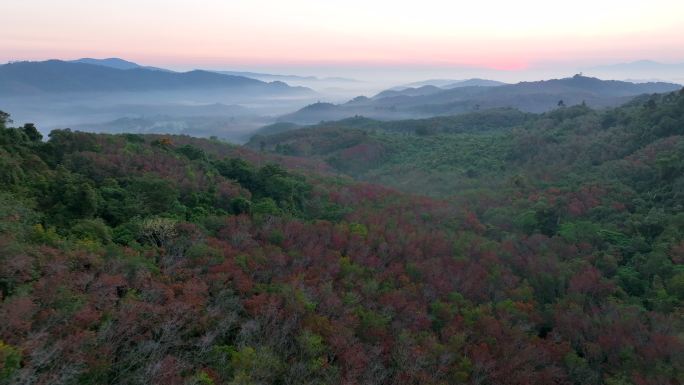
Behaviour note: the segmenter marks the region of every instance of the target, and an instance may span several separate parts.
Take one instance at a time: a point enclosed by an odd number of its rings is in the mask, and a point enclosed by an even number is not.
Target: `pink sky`
[[[535,0],[462,2],[435,0],[409,1],[267,0],[231,1],[209,0],[88,1],[82,0],[3,0],[0,28],[0,60],[40,60],[50,58],[108,57],[115,56],[148,64],[181,69],[198,68],[292,68],[332,66],[337,67],[482,67],[507,70],[525,69],[556,65],[593,65],[648,59],[666,62],[684,62],[684,0],[658,0],[644,1],[622,0],[556,2]]]

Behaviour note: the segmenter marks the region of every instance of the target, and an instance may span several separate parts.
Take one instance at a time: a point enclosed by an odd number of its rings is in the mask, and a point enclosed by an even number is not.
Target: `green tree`
[[[10,118],[10,114],[7,113],[1,110],[0,111],[0,129],[4,129],[6,128],[6,124],[11,123],[12,123],[12,120]]]
[[[22,130],[26,135],[30,141],[37,142],[38,142],[42,141],[43,137],[42,135],[37,129],[33,123],[26,123],[22,128]]]

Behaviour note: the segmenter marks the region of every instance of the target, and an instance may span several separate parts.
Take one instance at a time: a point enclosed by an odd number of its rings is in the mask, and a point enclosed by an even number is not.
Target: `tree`
[[[14,347],[10,345],[6,344],[0,339],[0,382],[5,383],[3,382],[11,378],[12,374],[20,368],[21,362],[21,353]]]
[[[188,145],[184,145],[184,146],[177,148],[176,151],[191,160],[203,160],[207,157],[205,152],[201,149],[194,146]]]
[[[249,190],[253,190],[255,186],[255,170],[249,163],[242,159],[236,158],[225,160],[216,161],[215,166],[221,175],[227,178],[235,180],[241,185]]]
[[[231,211],[235,214],[250,214],[251,210],[252,203],[248,200],[242,197],[238,197],[231,200]]]
[[[77,221],[71,230],[72,234],[81,239],[85,239],[99,242],[106,245],[112,241],[112,230],[104,222],[100,217],[96,219],[86,219]]]
[[[170,211],[178,198],[179,192],[169,181],[153,175],[145,175],[147,176],[131,179],[125,189],[132,195],[133,203],[137,203],[143,213],[160,214]],[[141,212],[136,213],[141,215]]]
[[[27,123],[23,126],[22,130],[27,136],[29,140],[34,142],[38,142],[42,141],[43,137],[42,135],[37,129],[33,123]]]
[[[142,237],[152,244],[162,248],[167,248],[170,244],[177,234],[176,225],[176,221],[166,218],[156,217],[154,218],[150,218],[143,221],[140,229]]]
[[[2,129],[6,128],[6,124],[12,123],[12,121],[10,118],[10,114],[7,113],[1,110],[0,111],[0,129]]]

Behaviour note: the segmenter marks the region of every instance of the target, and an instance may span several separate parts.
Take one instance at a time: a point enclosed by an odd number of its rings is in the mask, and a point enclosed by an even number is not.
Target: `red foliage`
[[[573,293],[577,293],[590,296],[595,299],[610,294],[614,289],[614,285],[604,279],[600,271],[593,267],[588,267],[571,278],[569,285],[569,292]]]
[[[6,300],[0,309],[0,335],[0,339],[11,344],[15,344],[21,341],[32,329],[32,318],[40,308],[28,297],[16,297],[16,296]]]
[[[169,354],[154,366],[152,383],[156,385],[181,385],[185,383],[183,378],[181,375],[182,367],[180,364],[178,359],[170,355]]]

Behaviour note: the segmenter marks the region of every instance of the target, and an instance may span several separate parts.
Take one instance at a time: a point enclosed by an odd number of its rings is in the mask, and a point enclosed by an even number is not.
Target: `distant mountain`
[[[515,93],[532,94],[541,92],[554,94],[573,93],[580,94],[584,93],[590,96],[616,97],[635,96],[640,94],[669,92],[680,89],[682,86],[678,84],[662,82],[638,83],[633,83],[624,81],[608,80],[602,80],[597,78],[578,75],[568,78],[547,80],[545,81],[523,82],[517,84],[498,87],[489,90],[493,93]]]
[[[578,75],[569,78],[530,82],[488,87],[476,86],[459,87],[443,90],[430,86],[400,91],[386,91],[370,99],[362,99],[339,105],[310,106],[280,118],[281,121],[309,124],[329,120],[336,120],[358,115],[379,119],[392,120],[457,114],[480,109],[513,107],[526,112],[544,112],[558,107],[559,101],[566,105],[572,105],[584,103],[596,107],[605,107],[619,105],[640,94],[663,93],[680,89],[681,85],[661,82],[643,83],[633,83],[621,81],[609,81]]]
[[[418,86],[410,87],[402,86],[383,91],[372,98],[376,99],[397,96],[421,96],[434,94],[449,89],[465,87],[494,87],[508,84],[502,82],[491,80],[474,78],[472,79],[458,81],[442,79],[443,80],[434,80],[435,84],[418,85],[422,83],[427,83],[431,81],[412,83]]]
[[[684,63],[667,64],[649,60],[640,60],[626,63],[622,63],[607,65],[590,67],[589,70],[616,70],[623,71],[627,70],[644,71],[654,71],[666,69],[676,69],[684,71]]]
[[[284,81],[290,81],[294,80],[303,81],[314,81],[319,79],[313,76],[311,76],[284,75],[263,73],[250,72],[246,71],[214,71],[214,72],[225,75],[246,77],[263,81],[267,80],[271,81],[275,80]]]
[[[358,80],[341,77],[327,77],[321,78],[314,76],[287,75],[263,73],[244,71],[209,71],[225,75],[245,77],[267,82],[278,81],[289,82],[287,81],[308,82],[326,81],[341,82],[358,82]],[[68,62],[98,65],[123,70],[142,68],[146,69],[171,72],[176,72],[167,69],[150,66],[145,66],[126,60],[119,58],[107,58],[103,59],[87,58],[76,59]]]
[[[339,120],[349,116],[350,112],[354,107],[348,109],[343,106],[327,103],[318,102],[304,107],[292,114],[282,116],[279,120],[281,122],[308,123],[314,123],[327,120]]]
[[[390,97],[401,96],[420,96],[433,94],[438,93],[444,91],[444,89],[433,85],[426,85],[421,87],[411,88],[407,88],[399,90],[392,89],[383,91],[374,96],[373,99],[378,99]]]
[[[493,80],[474,78],[469,79],[443,85],[442,88],[446,88],[449,89],[453,88],[474,86],[485,87],[492,87],[506,85],[507,83],[502,82]]]
[[[358,82],[358,80],[340,77],[329,77],[321,78],[313,76],[285,75],[239,71],[214,71],[221,74],[236,76],[241,76],[266,81],[282,81],[286,82],[290,81],[303,82],[317,82],[322,81],[345,82]]]
[[[460,81],[455,79],[429,79],[425,80],[419,81],[409,83],[399,86],[391,88],[391,90],[401,90],[409,88],[416,88],[426,86],[432,86],[441,87],[445,85],[451,84]]]
[[[131,69],[142,68],[161,71],[174,72],[169,70],[161,68],[148,66],[142,66],[136,63],[122,59],[118,58],[95,59],[93,58],[83,58],[79,59],[70,61],[72,63],[80,63],[87,64],[98,65],[121,70],[127,70]]]
[[[302,87],[291,87],[282,82],[273,82],[269,83],[241,76],[222,75],[212,72],[198,70],[180,73],[161,71],[138,67],[127,69],[118,69],[112,66],[130,66],[129,62],[114,60],[107,62],[111,65],[91,64],[53,60],[38,62],[15,62],[0,66],[0,95],[17,95],[51,93],[90,92],[131,92],[210,89],[222,89],[253,93],[288,94],[302,94],[312,92],[310,89]]]
[[[410,88],[417,88],[425,86],[433,86],[443,88],[451,88],[471,86],[481,86],[485,87],[494,86],[505,85],[506,83],[493,80],[474,78],[463,80],[449,79],[429,79],[427,80],[409,83],[403,86],[392,88],[392,90],[400,90]]]
[[[675,63],[673,64],[661,63],[649,60],[641,60],[627,63],[622,63],[584,68],[583,71],[592,75],[606,78],[621,79],[665,79],[680,83],[684,82],[684,63]]]

